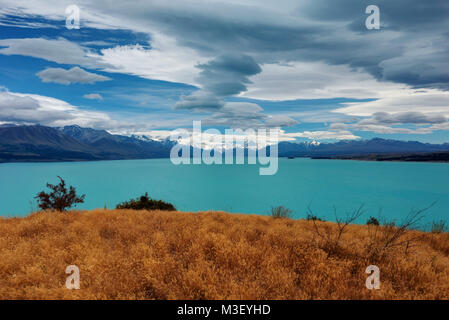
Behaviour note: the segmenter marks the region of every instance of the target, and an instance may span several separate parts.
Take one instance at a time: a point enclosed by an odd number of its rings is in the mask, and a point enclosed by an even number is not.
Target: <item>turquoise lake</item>
[[[39,191],[44,190],[47,182],[58,183],[57,175],[63,177],[69,185],[75,186],[78,192],[86,195],[85,203],[76,207],[82,209],[104,208],[105,200],[108,208],[113,208],[117,203],[137,197],[146,192],[153,198],[173,203],[179,211],[193,211],[220,210],[237,213],[268,214],[271,206],[282,205],[292,209],[296,218],[305,217],[308,204],[317,216],[334,220],[333,207],[335,206],[340,217],[364,203],[366,213],[357,223],[365,223],[369,216],[381,216],[398,222],[413,209],[423,208],[436,201],[435,205],[429,209],[420,227],[426,227],[434,220],[449,220],[449,163],[374,162],[337,160],[287,159],[281,158],[278,171],[274,176],[259,176],[259,165],[174,165],[167,159],[49,163],[14,163],[0,164],[0,216],[23,216],[29,214],[36,204],[33,198]]]

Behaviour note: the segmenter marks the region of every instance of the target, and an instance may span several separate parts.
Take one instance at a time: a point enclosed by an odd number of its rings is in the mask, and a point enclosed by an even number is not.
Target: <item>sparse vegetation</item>
[[[366,224],[369,225],[379,226],[380,224],[377,218],[371,216],[367,221]]]
[[[407,229],[406,233],[384,226],[345,224],[358,215],[356,210],[338,223],[287,219],[275,219],[265,216],[230,214],[218,212],[185,213],[181,212],[120,210],[102,210],[70,212],[63,214],[34,213],[24,218],[0,218],[0,299],[449,299],[449,233],[426,233]],[[381,272],[381,290],[369,290],[365,288],[366,266],[376,264]],[[65,289],[66,267],[72,263],[80,268],[81,290]],[[374,257],[369,249],[370,235],[374,230],[389,235],[376,245],[390,244],[384,254]],[[328,231],[337,242],[332,242],[330,247],[323,246],[326,239],[317,235],[317,230],[325,236]],[[408,239],[419,239],[412,248],[406,249]],[[393,236],[398,231],[402,237]]]
[[[146,192],[144,195],[136,199],[132,199],[132,200],[121,203],[116,206],[116,209],[123,209],[144,210],[158,210],[171,211],[175,211],[176,209],[172,204],[159,200],[155,200],[150,198]]]
[[[271,209],[270,213],[272,217],[276,219],[279,218],[292,218],[292,211],[289,209],[283,206],[278,206],[276,207],[271,207]]]
[[[439,234],[439,233],[448,232],[449,228],[446,221],[442,220],[438,221],[433,221],[432,223],[431,232]]]
[[[370,228],[369,239],[369,243],[367,247],[367,252],[369,252],[370,257],[374,262],[385,258],[394,249],[399,248],[404,251],[405,254],[409,253],[409,250],[418,245],[418,243],[421,239],[421,234],[417,234],[411,231],[416,228],[421,220],[424,218],[426,211],[432,207],[434,204],[433,202],[431,205],[425,208],[417,210],[412,210],[399,225],[394,221],[383,221],[382,226],[374,225],[374,228]]]
[[[318,246],[322,249],[327,253],[326,259],[330,258],[332,255],[337,254],[342,250],[340,242],[342,237],[346,231],[348,226],[359,218],[363,213],[363,204],[360,207],[352,212],[346,213],[346,217],[343,219],[338,216],[336,208],[334,206],[334,212],[335,218],[337,225],[337,229],[331,228],[326,224],[319,226],[317,223],[318,219],[311,219],[312,223],[313,222],[315,233],[319,237]],[[308,209],[309,213],[308,216],[314,216],[309,205]]]
[[[306,220],[311,221],[320,221],[324,222],[325,220],[323,218],[317,217],[317,216],[310,213],[308,213],[306,217]]]
[[[76,189],[72,186],[70,186],[68,191],[65,182],[59,175],[60,184],[54,185],[47,183],[47,187],[52,190],[49,194],[43,191],[37,194],[35,198],[38,199],[38,204],[39,208],[43,210],[47,210],[58,211],[63,212],[79,203],[83,203],[84,201],[85,195],[78,196],[76,193]]]

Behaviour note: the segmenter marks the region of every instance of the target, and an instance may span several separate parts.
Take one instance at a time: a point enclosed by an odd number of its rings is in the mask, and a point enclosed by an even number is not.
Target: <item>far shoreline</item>
[[[384,155],[381,154],[377,154],[372,157],[358,156],[350,157],[352,156],[288,156],[284,155],[277,157],[280,158],[290,160],[299,159],[322,160],[349,160],[356,161],[379,162],[396,162],[419,163],[449,163],[449,159],[437,160],[431,159],[415,160],[417,159],[412,160],[392,158],[380,158]],[[0,165],[4,164],[15,163],[33,163],[37,164],[44,163],[80,163],[114,161],[137,160],[149,160],[166,159],[170,159],[170,157],[156,157],[152,158],[135,158],[113,159],[94,159],[90,160],[84,159],[56,159],[52,160],[48,159],[36,160],[37,159],[29,160],[22,160],[4,161],[0,160]],[[247,158],[245,155],[245,159]]]

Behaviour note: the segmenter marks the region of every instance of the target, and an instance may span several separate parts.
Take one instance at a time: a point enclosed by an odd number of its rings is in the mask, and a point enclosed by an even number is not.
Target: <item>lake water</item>
[[[30,202],[39,191],[44,190],[47,182],[58,183],[57,175],[63,177],[69,185],[75,186],[78,192],[86,195],[85,203],[77,207],[83,209],[103,208],[106,200],[107,208],[113,208],[117,203],[137,197],[146,192],[153,198],[171,202],[181,211],[220,210],[243,213],[267,214],[271,206],[282,205],[291,209],[297,218],[306,217],[306,206],[310,205],[315,215],[334,221],[333,209],[334,205],[339,215],[344,216],[345,212],[364,204],[366,212],[358,222],[364,224],[370,215],[377,216],[380,209],[384,218],[400,220],[412,209],[423,208],[436,201],[421,226],[428,226],[432,220],[449,220],[449,164],[436,163],[375,162],[336,160],[316,160],[301,158],[297,159],[279,159],[279,170],[275,176],[259,176],[259,165],[174,165],[167,159],[50,163],[16,163],[0,164],[0,215],[21,216],[29,214],[32,209]]]

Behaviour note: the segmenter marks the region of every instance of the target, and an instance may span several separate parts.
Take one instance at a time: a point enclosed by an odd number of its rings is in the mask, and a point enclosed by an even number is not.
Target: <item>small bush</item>
[[[375,219],[377,218],[371,216],[368,220],[367,219],[366,225],[372,225],[379,226],[380,224],[378,220],[379,219]]]
[[[59,175],[60,183],[57,185],[53,185],[47,182],[47,187],[53,191],[51,193],[47,193],[42,191],[35,196],[36,199],[38,199],[38,206],[43,210],[54,210],[62,212],[78,203],[83,203],[84,201],[85,195],[78,196],[74,187],[70,185],[69,190],[67,190],[65,182]]]
[[[286,208],[283,206],[279,206],[277,207],[271,207],[271,216],[274,218],[291,218],[292,211],[290,209]]]
[[[124,202],[117,205],[115,209],[123,209],[146,210],[157,210],[172,211],[176,211],[176,208],[172,204],[164,202],[165,201],[151,199],[148,195],[148,193],[146,193],[139,198]]]

